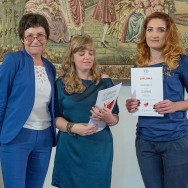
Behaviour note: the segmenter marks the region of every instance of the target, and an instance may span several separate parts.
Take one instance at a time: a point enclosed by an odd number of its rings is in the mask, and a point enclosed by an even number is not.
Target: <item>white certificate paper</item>
[[[96,106],[97,105],[102,108],[106,106],[108,108],[111,110],[112,110],[114,106],[116,101],[119,94],[119,93],[122,83],[121,83],[119,84],[118,84],[109,88],[102,90],[99,91],[98,94],[96,102]],[[92,125],[94,124],[97,125],[97,132],[100,131],[106,127],[106,122],[102,121],[97,121],[90,119],[89,123],[87,124]]]
[[[165,116],[162,114],[158,114],[153,108],[154,104],[163,100],[163,78],[162,67],[151,67],[147,68],[143,67],[145,68],[131,68],[131,92],[132,98],[139,99],[140,101],[140,105],[138,108],[138,110],[131,114],[138,116]]]

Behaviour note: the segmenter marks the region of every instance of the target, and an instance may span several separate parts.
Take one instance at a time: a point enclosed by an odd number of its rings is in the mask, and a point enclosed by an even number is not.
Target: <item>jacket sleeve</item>
[[[62,103],[64,91],[62,80],[62,78],[60,77],[56,80],[55,87],[55,117],[62,117],[63,115],[63,108]]]
[[[11,91],[11,90],[15,75],[17,71],[18,67],[15,62],[15,58],[13,56],[9,51],[5,56],[1,65],[0,66],[0,133],[1,131],[2,126],[6,111],[6,106],[7,108],[8,101]]]

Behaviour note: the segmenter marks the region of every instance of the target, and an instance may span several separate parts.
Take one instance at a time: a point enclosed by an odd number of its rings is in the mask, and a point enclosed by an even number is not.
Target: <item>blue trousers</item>
[[[48,168],[51,154],[53,137],[52,136],[51,128],[44,130],[40,130],[40,131],[23,128],[17,137],[11,142],[7,144],[1,144],[1,159],[2,169],[4,184],[4,188],[42,188],[44,183],[45,178]]]
[[[137,157],[140,169],[144,183],[146,188],[188,188],[188,136],[187,136],[177,140],[165,142],[157,142],[149,141],[138,138],[136,138],[136,149]]]

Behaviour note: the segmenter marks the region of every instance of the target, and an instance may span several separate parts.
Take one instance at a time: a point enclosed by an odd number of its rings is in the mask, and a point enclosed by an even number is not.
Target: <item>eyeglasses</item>
[[[41,42],[44,42],[42,41],[46,40],[47,36],[43,34],[39,34],[41,33],[37,34],[37,36],[30,35],[23,37],[27,40],[25,41],[32,42],[36,39]]]

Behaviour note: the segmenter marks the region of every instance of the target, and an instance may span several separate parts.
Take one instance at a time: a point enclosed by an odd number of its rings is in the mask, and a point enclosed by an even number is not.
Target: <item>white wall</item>
[[[137,118],[132,116],[126,111],[125,104],[125,100],[130,97],[130,86],[123,86],[121,89],[120,94],[118,99],[118,103],[120,108],[120,121],[118,125],[114,127],[111,128],[113,136],[114,142],[114,158],[113,165],[112,184],[111,188],[144,188],[144,186],[141,178],[139,169],[138,164],[136,159],[135,148],[134,144],[135,136],[136,124]],[[51,183],[51,178],[53,166],[54,156],[55,149],[53,148],[50,164],[46,179],[44,186],[44,188],[52,188]],[[0,186],[1,184],[1,177],[0,179]],[[2,188],[1,185],[0,188]]]
[[[119,124],[115,127],[111,128],[113,134],[114,142],[114,160],[113,165],[112,184],[111,188],[144,188],[137,161],[136,157],[135,148],[135,133],[136,127],[137,117],[133,116],[127,112],[125,105],[126,98],[130,98],[131,93],[130,88],[130,86],[123,86],[120,93],[118,100],[119,108],[120,106],[120,120]]]

